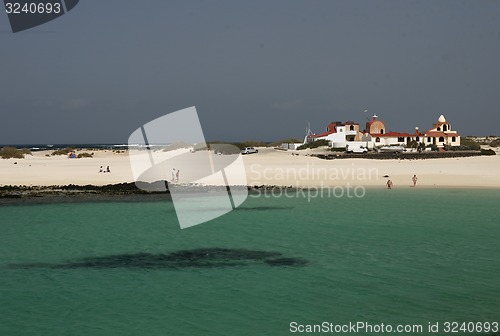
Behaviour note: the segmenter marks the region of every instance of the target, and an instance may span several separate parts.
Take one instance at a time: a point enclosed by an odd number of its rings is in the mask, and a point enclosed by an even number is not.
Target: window
[[[445,125],[443,125],[443,131],[447,131],[447,126]]]
[[[441,127],[437,127],[437,131],[441,131]]]
[[[404,137],[398,137],[398,142],[404,142]]]
[[[428,141],[429,143],[433,141],[432,140],[431,137],[428,137],[427,139],[427,143]]]
[[[407,141],[408,143],[412,140],[411,139],[410,137],[407,137]]]
[[[456,137],[452,137],[452,142],[456,142]]]
[[[381,129],[380,132],[382,134],[384,134],[384,129]]]
[[[445,142],[444,137],[439,137],[439,142],[444,142],[444,140]]]
[[[352,124],[350,127],[350,131],[353,131],[354,130],[354,126]]]
[[[380,142],[380,138],[378,136],[376,139],[376,142]]]
[[[419,137],[417,136],[415,140],[418,142],[420,141]]]

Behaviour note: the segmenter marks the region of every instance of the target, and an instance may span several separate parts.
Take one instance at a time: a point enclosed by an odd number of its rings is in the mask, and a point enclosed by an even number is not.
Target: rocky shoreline
[[[141,182],[149,185],[148,189],[153,191],[146,191],[137,187],[136,183],[127,183],[113,184],[101,186],[90,185],[40,186],[0,186],[0,205],[5,204],[32,204],[55,203],[108,201],[135,201],[139,200],[150,201],[170,201],[171,197],[168,188],[168,184],[164,181],[159,181],[151,183]],[[176,185],[176,192],[197,193],[202,193],[226,190],[228,189],[224,186]],[[260,185],[258,186],[247,186],[249,193],[274,190],[279,189],[295,189],[291,186],[287,187],[268,185]]]

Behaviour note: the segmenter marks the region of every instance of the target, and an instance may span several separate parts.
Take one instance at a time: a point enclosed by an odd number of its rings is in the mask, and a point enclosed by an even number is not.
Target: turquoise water
[[[416,189],[368,190],[364,198],[314,198],[309,201],[301,197],[251,197],[238,210],[205,224],[182,230],[178,226],[172,204],[165,202],[126,202],[0,206],[0,335],[291,335],[289,323],[314,324],[326,321],[338,324],[361,321],[372,323],[401,324],[452,321],[500,321],[500,211],[498,207],[500,190]],[[154,256],[199,248],[241,249],[281,253],[282,257],[309,261],[306,265],[272,266],[259,259],[212,267],[199,267],[181,263],[162,267],[124,266],[94,267],[77,263],[83,259],[142,253]]]

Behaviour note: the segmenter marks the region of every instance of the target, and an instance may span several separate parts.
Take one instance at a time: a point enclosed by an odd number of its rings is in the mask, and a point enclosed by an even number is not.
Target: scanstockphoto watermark
[[[298,167],[266,167],[260,164],[252,164],[250,167],[249,182],[253,184],[274,185],[287,185],[290,187],[284,188],[270,188],[258,189],[250,196],[257,197],[262,195],[265,197],[280,197],[284,196],[289,198],[298,197],[307,198],[308,200],[325,197],[332,198],[361,198],[365,196],[366,192],[365,184],[369,181],[378,181],[380,175],[378,169],[373,167],[358,167],[353,164],[349,166],[339,167],[333,167],[317,166],[309,163],[304,166]]]
[[[261,197],[268,198],[279,198],[283,197],[290,198],[300,198],[307,199],[308,203],[313,199],[320,198],[363,198],[366,194],[366,188],[363,186],[353,186],[348,183],[346,185],[329,187],[322,185],[318,187],[307,187],[307,188],[295,186],[296,187],[276,187],[254,190],[249,196],[253,198],[257,198]]]
[[[148,192],[169,192],[172,200],[180,227],[186,228],[206,222],[221,216],[233,210],[243,203],[248,195],[246,171],[239,148],[229,144],[219,144],[207,145],[198,116],[196,108],[192,107],[166,114],[139,127],[130,135],[128,142],[129,148],[136,148],[129,151],[130,167],[137,187]],[[216,186],[220,188],[213,188],[209,192],[200,192],[199,186]]]
[[[280,182],[291,181],[352,181],[363,182],[379,179],[379,172],[377,168],[371,167],[367,168],[363,167],[358,167],[353,164],[346,167],[332,167],[318,166],[309,163],[304,166],[298,167],[266,167],[260,164],[252,164],[250,167],[250,181]]]

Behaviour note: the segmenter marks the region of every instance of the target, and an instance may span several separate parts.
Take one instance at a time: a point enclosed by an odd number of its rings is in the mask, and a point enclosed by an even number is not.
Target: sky
[[[237,141],[252,140],[273,141],[286,138],[303,138],[309,122],[313,132],[322,132],[330,121],[355,120],[363,125],[375,113],[386,123],[387,131],[410,132],[416,127],[426,131],[442,114],[461,135],[500,135],[500,1],[472,0],[369,1],[351,0],[257,0],[167,1],[82,0],[73,10],[55,20],[23,32],[12,33],[6,14],[0,11],[0,144],[126,143],[131,133],[143,124],[169,113],[195,105],[207,140]]]

